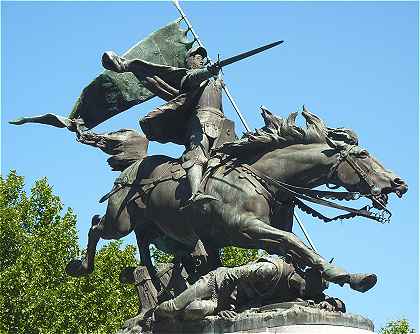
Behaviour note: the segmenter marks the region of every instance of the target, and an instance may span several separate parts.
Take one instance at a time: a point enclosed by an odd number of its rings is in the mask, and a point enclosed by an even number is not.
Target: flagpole
[[[205,48],[202,42],[193,28],[192,25],[186,16],[179,4],[178,0],[172,0],[172,1],[175,6],[191,32],[194,37],[195,40],[201,47]],[[234,109],[239,117],[247,132],[251,132],[251,130],[247,124],[247,123],[234,100],[227,86],[223,82],[223,89],[225,92]],[[208,55],[207,58],[211,65],[212,61],[211,58]]]
[[[204,46],[197,34],[193,28],[192,25],[186,16],[184,12],[180,6],[178,0],[172,0],[173,3],[190,30],[193,35],[195,40],[200,46],[204,48]],[[239,117],[247,132],[251,132],[251,131],[240,111],[233,98],[227,86],[223,83],[223,89],[232,105]],[[308,233],[305,228],[303,223],[296,213],[293,214],[298,224],[309,244],[312,249],[317,253],[318,252]],[[211,57],[207,57],[210,63],[212,62],[210,58]]]

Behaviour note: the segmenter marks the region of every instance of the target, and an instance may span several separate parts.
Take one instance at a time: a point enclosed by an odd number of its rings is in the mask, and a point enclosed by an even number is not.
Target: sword
[[[190,22],[183,11],[179,4],[178,0],[172,0],[172,2],[187,25],[189,30],[192,34],[197,42],[201,47],[204,47],[203,43],[202,43],[197,34],[194,30],[191,23]],[[248,125],[240,111],[239,108],[235,102],[226,84],[223,84],[223,89],[225,92],[234,109],[239,117],[241,121],[247,132],[251,132],[251,130]],[[211,60],[208,56],[207,59],[208,59],[210,64],[213,62]]]
[[[193,28],[192,25],[186,16],[179,4],[178,0],[172,0],[174,5],[187,25],[189,30],[190,30],[198,44],[202,47],[205,47],[201,41],[196,33]],[[224,83],[223,89],[232,105],[239,117],[247,132],[251,132],[251,131],[234,100],[227,87]],[[296,219],[306,238],[311,247],[314,251],[318,253],[318,252],[309,236],[309,235],[304,227],[303,222],[299,218],[297,214],[294,214]],[[279,43],[277,45],[282,43],[284,41],[279,41],[271,44]],[[211,64],[211,60],[208,56],[207,58]],[[231,58],[239,57],[240,55],[235,56]],[[224,61],[230,60],[229,58]],[[251,52],[253,51],[248,51]]]
[[[284,42],[281,40],[263,46],[243,53],[237,55],[220,61],[218,61],[213,65],[221,68],[241,60],[252,56],[274,47]]]

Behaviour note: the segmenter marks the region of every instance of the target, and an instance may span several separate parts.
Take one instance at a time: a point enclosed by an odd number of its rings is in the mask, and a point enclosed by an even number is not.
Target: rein
[[[273,198],[277,203],[276,196],[277,191],[281,191],[293,198],[293,203],[297,205],[301,210],[327,223],[332,221],[352,218],[357,216],[361,216],[382,223],[390,222],[389,221],[390,216],[386,217],[382,214],[373,213],[370,206],[365,206],[360,209],[356,209],[338,204],[325,199],[323,198],[342,200],[356,200],[363,196],[357,192],[339,192],[315,190],[307,188],[294,186],[284,182],[276,180],[258,171],[250,165],[241,163],[240,166],[269,185],[274,185],[277,189],[275,192],[268,188],[269,193],[274,194]],[[303,203],[302,200],[329,207],[349,212],[348,214],[339,215],[332,218],[326,217],[316,210]]]

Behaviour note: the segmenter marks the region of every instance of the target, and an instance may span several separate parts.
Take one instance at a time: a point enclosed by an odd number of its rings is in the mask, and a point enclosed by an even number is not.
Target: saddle
[[[125,167],[122,171],[121,175],[115,180],[113,189],[101,198],[99,202],[101,203],[105,201],[114,194],[124,187],[136,187],[144,202],[152,189],[159,183],[169,180],[177,180],[185,176],[186,174],[185,170],[183,169],[179,160],[171,160],[163,163],[160,167],[159,175],[153,178],[143,177],[137,173],[141,163],[145,163],[147,159],[144,149],[138,156],[139,159],[133,163],[133,155],[130,155],[130,161],[125,164],[120,161],[120,165],[124,165]],[[234,122],[225,118],[222,122],[220,134],[216,139],[213,145],[210,158],[214,155],[215,149],[219,148],[225,143],[233,141],[237,139],[234,128]],[[97,139],[95,145],[90,144],[90,145],[99,147]],[[135,136],[137,142],[141,136]],[[209,164],[208,169],[212,168],[212,164]],[[103,143],[103,135],[101,138]]]

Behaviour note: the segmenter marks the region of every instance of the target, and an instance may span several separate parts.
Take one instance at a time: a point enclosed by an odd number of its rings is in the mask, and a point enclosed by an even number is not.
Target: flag
[[[133,73],[117,73],[106,70],[93,80],[88,86],[84,88],[73,109],[69,117],[71,119],[81,119],[88,130],[110,118],[136,105],[146,101],[156,96],[146,88],[143,83],[136,78]],[[165,65],[171,67],[181,68],[185,67],[185,57],[187,50],[191,48],[193,42],[189,41],[186,35],[188,32],[180,27],[181,18],[154,32],[134,46],[122,56],[127,59],[133,59],[137,58],[151,63]]]

